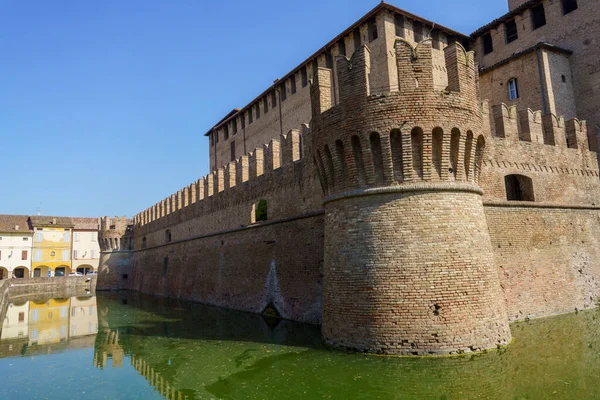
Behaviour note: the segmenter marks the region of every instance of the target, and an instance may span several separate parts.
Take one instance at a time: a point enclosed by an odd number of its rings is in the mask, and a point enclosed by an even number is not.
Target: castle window
[[[371,154],[375,177],[377,183],[383,183],[384,179],[384,171],[382,150],[381,143],[380,135],[375,132],[371,133],[369,138],[370,140]]]
[[[533,31],[534,30],[537,29],[545,25],[546,25],[545,11],[544,10],[543,4],[539,4],[539,5],[531,9]]]
[[[306,87],[308,83],[308,78],[306,66],[302,66],[301,69],[301,79],[302,87]]]
[[[346,50],[345,41],[346,40],[342,39],[338,42],[338,52],[341,56],[342,55],[346,56]]]
[[[267,221],[268,219],[268,208],[267,201],[265,200],[261,200],[254,204],[253,204],[252,208],[251,223],[255,223],[261,221]]]
[[[229,128],[227,124],[225,124],[224,127],[224,138],[226,141],[229,137]]]
[[[234,136],[237,132],[237,120],[234,118],[231,122],[233,134]]]
[[[163,277],[166,277],[168,268],[168,257],[165,257],[163,261]]]
[[[230,153],[231,161],[234,161],[236,159],[235,142],[236,141],[232,141],[230,144]]]
[[[297,90],[296,82],[296,78],[295,74],[290,78],[291,88],[291,94],[295,94]]]
[[[333,67],[333,59],[332,55],[328,52],[326,54],[325,52],[326,66],[327,68],[332,69]]]
[[[172,240],[172,235],[170,230],[168,228],[165,232],[165,241],[167,242],[171,242]]]
[[[419,42],[423,40],[423,26],[421,22],[417,21],[413,21],[413,25],[414,39],[415,42]]]
[[[377,39],[378,37],[377,27],[375,18],[371,18],[368,22],[368,31],[369,41],[371,42]]]
[[[245,112],[241,112],[240,114],[241,126],[242,129],[245,129],[246,125]]]
[[[260,117],[260,104],[258,101],[255,105],[255,109],[256,117],[257,121]]]
[[[490,33],[489,32],[482,36],[483,45],[483,49],[484,55],[486,55],[492,52],[493,52],[493,43],[492,38]]]
[[[504,24],[505,27],[506,43],[510,43],[518,39],[518,34],[517,27],[516,23],[514,19],[512,19]]]
[[[563,12],[563,16],[577,9],[578,8],[577,1],[575,0],[561,0]]]
[[[219,133],[218,131],[214,131],[215,141],[215,143],[218,143],[219,141]]]
[[[269,108],[268,107],[268,101],[266,97],[264,97],[263,100],[263,112],[266,114],[267,113]]]
[[[142,239],[142,247],[143,249],[146,248],[147,244],[147,239],[148,238],[144,237]]]
[[[355,52],[361,45],[361,37],[360,30],[359,28],[355,28],[353,32],[353,36]]]
[[[313,77],[316,77],[317,72],[318,68],[318,60],[316,57],[312,62],[312,73]]]
[[[400,37],[404,38],[405,37],[405,33],[404,28],[405,30],[404,16],[400,14],[396,14],[394,15],[395,23],[395,36]]]
[[[249,124],[253,123],[253,112],[252,110],[253,106],[252,106],[246,111],[248,112]]]
[[[287,90],[285,80],[280,86],[280,91],[281,101],[285,101],[287,97]]]
[[[520,97],[519,96],[518,82],[516,78],[513,78],[508,81],[508,86],[507,84],[508,90],[508,97],[510,101],[513,101]]]
[[[561,75],[561,77],[562,83],[566,83],[566,77],[565,75]]]
[[[512,201],[535,201],[533,188],[533,184],[532,179],[526,176],[520,175],[506,175],[505,178],[505,184],[507,200]]]
[[[273,109],[277,104],[277,99],[276,92],[274,89],[271,93],[271,102]]]

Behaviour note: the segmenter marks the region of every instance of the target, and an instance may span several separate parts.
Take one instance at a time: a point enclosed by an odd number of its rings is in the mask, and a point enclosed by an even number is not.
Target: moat
[[[510,325],[515,340],[508,348],[484,354],[445,358],[395,358],[349,354],[328,349],[322,343],[318,327],[228,310],[142,295],[131,291],[57,298],[13,301],[3,310],[0,346],[0,372],[3,377],[2,398],[19,399],[57,399],[61,398],[122,399],[405,399],[599,399],[600,392],[600,311],[594,310]]]

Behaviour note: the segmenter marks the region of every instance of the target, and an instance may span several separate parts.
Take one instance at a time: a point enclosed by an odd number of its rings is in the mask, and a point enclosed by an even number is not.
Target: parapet
[[[481,105],[482,113],[484,120],[484,133],[492,137],[504,139],[508,142],[527,142],[543,144],[561,149],[574,149],[584,154],[590,151],[597,151],[597,141],[594,134],[589,134],[586,122],[573,118],[565,122],[564,117],[551,114],[543,115],[541,111],[534,111],[530,109],[519,110],[514,106],[508,106],[503,103],[491,106],[491,113],[488,101],[484,101]]]
[[[112,218],[108,217],[98,218],[98,222],[100,229],[98,233],[100,249],[104,252],[117,251],[128,251],[133,250],[133,222],[130,218],[124,217],[116,217]]]
[[[204,201],[220,193],[225,193],[234,188],[271,172],[293,164],[302,159],[302,137],[300,131],[295,129],[281,136],[279,140],[272,140],[267,144],[254,150],[248,154],[244,155],[211,173],[162,200],[135,216],[133,221],[135,227],[141,227],[162,219],[181,210]]]

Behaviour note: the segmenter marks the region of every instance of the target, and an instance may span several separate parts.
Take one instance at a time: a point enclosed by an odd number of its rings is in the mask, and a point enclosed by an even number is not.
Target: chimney
[[[57,224],[57,218],[55,217],[53,218],[52,219],[52,224],[55,225]]]
[[[19,225],[15,225],[14,228],[15,231],[18,231],[19,229]]]

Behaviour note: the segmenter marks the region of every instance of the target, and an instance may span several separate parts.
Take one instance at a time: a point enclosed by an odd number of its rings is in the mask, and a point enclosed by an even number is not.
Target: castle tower
[[[105,217],[99,219],[99,231],[98,235],[99,239],[100,251],[99,274],[98,278],[97,289],[102,290],[112,290],[129,288],[128,282],[131,271],[133,256],[133,228],[132,221],[124,217],[117,217],[113,218]]]
[[[485,144],[477,92],[477,73],[471,52],[467,53],[458,43],[445,49],[449,87],[441,93],[433,89],[433,69],[431,40],[422,41],[414,48],[407,42],[400,40],[395,43],[399,87],[397,92],[370,96],[369,90],[370,56],[367,47],[357,50],[351,59],[339,58],[337,64],[340,104],[332,108],[330,90],[331,70],[319,68],[311,87],[313,157],[325,196],[325,246],[322,330],[326,342],[334,345],[367,352],[420,355],[460,353],[488,349],[507,344],[511,337],[482,203],[482,189],[477,185]]]

